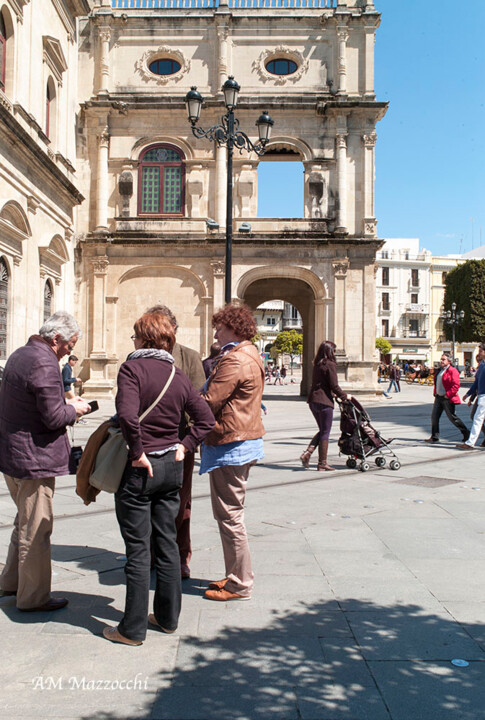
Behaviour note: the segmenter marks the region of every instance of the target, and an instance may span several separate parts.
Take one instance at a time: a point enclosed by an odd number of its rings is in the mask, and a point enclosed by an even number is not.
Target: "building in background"
[[[38,330],[45,318],[58,309],[77,310],[74,262],[75,252],[75,209],[83,200],[76,171],[76,118],[79,107],[77,88],[78,66],[78,41],[77,18],[90,12],[90,4],[85,0],[4,0],[0,5],[0,364],[4,364],[6,357]]]

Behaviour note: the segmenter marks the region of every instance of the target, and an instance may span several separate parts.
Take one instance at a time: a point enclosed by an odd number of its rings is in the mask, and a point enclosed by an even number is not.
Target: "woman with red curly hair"
[[[208,380],[204,395],[216,419],[216,424],[203,443],[200,473],[209,472],[213,513],[218,524],[223,550],[225,566],[225,579],[210,583],[204,597],[214,601],[248,600],[251,595],[254,579],[244,518],[244,503],[248,476],[251,466],[264,456],[262,437],[265,431],[261,419],[261,402],[264,385],[264,369],[257,349],[251,341],[258,331],[250,308],[244,306],[228,305],[213,316],[212,324],[216,331],[215,338],[221,346],[219,359]]]

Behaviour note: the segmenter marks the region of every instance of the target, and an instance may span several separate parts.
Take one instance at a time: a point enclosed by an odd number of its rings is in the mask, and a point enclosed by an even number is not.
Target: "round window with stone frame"
[[[179,82],[190,70],[190,62],[184,57],[180,51],[164,46],[160,46],[157,50],[147,50],[135,64],[136,70],[145,82],[149,83],[166,84],[172,82]]]
[[[288,83],[294,84],[299,81],[308,70],[309,62],[299,50],[283,46],[279,46],[275,48],[263,50],[258,57],[253,61],[252,65],[253,69],[264,83],[270,82],[276,85],[284,85]]]
[[[274,58],[266,63],[265,68],[270,74],[280,76],[285,76],[292,75],[298,70],[298,66],[296,62],[292,59],[288,58]]]

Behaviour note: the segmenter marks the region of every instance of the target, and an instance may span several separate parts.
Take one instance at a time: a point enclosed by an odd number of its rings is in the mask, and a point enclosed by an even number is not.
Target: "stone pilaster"
[[[109,141],[110,137],[109,130],[109,126],[106,118],[106,124],[97,137],[98,146],[97,147],[97,168],[96,201],[96,232],[107,232],[108,228],[108,208],[109,186],[109,173],[108,169],[109,151]]]
[[[106,348],[106,289],[109,258],[105,255],[94,257],[90,259],[91,266],[89,296],[89,326],[92,330],[91,345],[91,351],[88,359],[89,363],[89,378],[83,385],[84,394],[87,398],[112,397],[113,381],[107,378],[108,365],[110,361]]]
[[[364,60],[364,94],[367,99],[374,99],[375,95],[374,86],[374,56],[375,34],[375,24],[365,26]]]
[[[110,69],[109,62],[109,54],[111,34],[111,30],[108,26],[103,26],[98,28],[98,35],[100,47],[99,60],[99,82],[98,95],[104,96],[109,94]]]
[[[218,91],[220,91],[230,72],[229,67],[229,27],[226,20],[219,20],[217,27],[218,49]]]
[[[362,140],[364,147],[364,235],[367,237],[376,237],[376,228],[377,222],[375,217],[374,200],[375,172],[375,147],[377,136],[373,130],[372,132],[362,135]]]
[[[349,33],[347,27],[344,25],[338,25],[337,29],[338,47],[338,92],[345,95],[347,92],[347,42],[349,38]]]
[[[225,229],[226,223],[226,209],[227,187],[227,148],[224,146],[216,146],[216,182],[215,205],[215,219],[221,229]]]
[[[225,305],[224,299],[225,295],[225,264],[224,260],[219,260],[210,263],[213,273],[213,307],[215,312]]]
[[[340,234],[345,234],[348,232],[347,223],[347,138],[348,132],[339,130],[336,135],[337,174],[338,178],[338,218],[337,227],[335,231]]]
[[[341,356],[346,354],[346,279],[349,266],[349,262],[346,257],[341,259],[336,259],[332,264],[334,275],[334,341],[337,347],[337,354]]]

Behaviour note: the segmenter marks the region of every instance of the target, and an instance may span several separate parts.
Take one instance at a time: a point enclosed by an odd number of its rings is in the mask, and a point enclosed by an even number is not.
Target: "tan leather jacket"
[[[260,438],[265,432],[261,419],[261,403],[264,385],[264,369],[257,348],[249,341],[242,341],[221,358],[210,376],[207,389],[204,395],[216,419],[216,426],[203,441],[208,445],[215,445]]]

